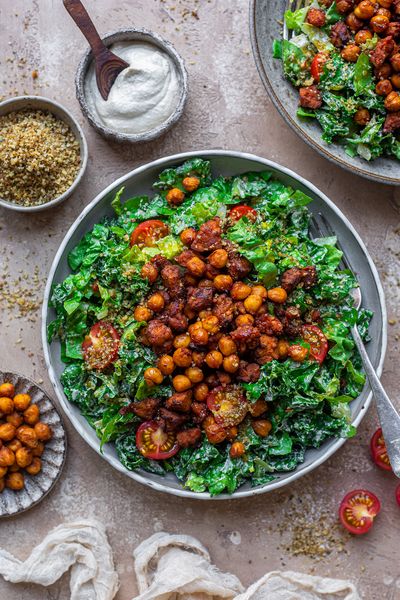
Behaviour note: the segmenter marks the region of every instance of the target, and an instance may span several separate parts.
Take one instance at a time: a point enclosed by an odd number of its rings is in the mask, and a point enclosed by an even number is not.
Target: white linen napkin
[[[355,587],[350,581],[325,578],[288,571],[284,572],[278,571],[270,572],[245,590],[238,578],[230,573],[223,573],[212,563],[207,550],[197,539],[186,535],[172,535],[163,532],[155,534],[140,544],[133,552],[139,595],[132,600],[361,600]],[[24,562],[18,560],[5,550],[0,549],[0,574],[9,582],[30,582],[48,586],[58,580],[67,570],[71,568],[70,585],[71,595],[69,600],[112,600],[118,591],[118,578],[113,562],[112,551],[107,539],[104,526],[95,520],[82,520],[77,522],[62,524],[49,533]]]

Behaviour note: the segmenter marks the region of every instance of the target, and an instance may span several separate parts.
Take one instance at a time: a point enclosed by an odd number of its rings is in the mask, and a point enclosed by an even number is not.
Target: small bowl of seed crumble
[[[61,203],[72,194],[79,184],[86,170],[88,155],[87,143],[81,127],[69,111],[56,102],[40,96],[20,96],[0,102],[0,206],[22,212],[35,212],[47,209]]]

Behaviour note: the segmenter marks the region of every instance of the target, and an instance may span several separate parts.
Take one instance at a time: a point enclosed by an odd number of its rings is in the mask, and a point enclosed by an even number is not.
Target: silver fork
[[[352,336],[359,352],[375,401],[378,414],[389,458],[394,474],[400,478],[400,416],[396,410],[384,389],[369,358],[356,324],[351,329]],[[331,236],[335,235],[331,227],[324,216],[320,213],[313,215],[312,223],[319,237]],[[354,308],[359,309],[362,303],[362,293],[360,287],[353,289],[351,293],[354,303]],[[339,242],[336,243],[337,247],[343,252],[342,261],[343,266],[355,275],[349,260]]]

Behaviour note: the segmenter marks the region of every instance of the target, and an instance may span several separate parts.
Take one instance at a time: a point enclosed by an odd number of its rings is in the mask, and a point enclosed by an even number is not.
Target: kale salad
[[[52,289],[51,304],[57,316],[48,326],[48,340],[60,339],[64,370],[60,379],[67,399],[78,407],[103,444],[114,444],[121,463],[129,470],[139,469],[161,475],[173,472],[185,488],[195,492],[232,493],[245,482],[257,487],[273,480],[276,474],[293,470],[304,461],[306,449],[319,447],[326,439],[354,436],[349,403],[361,393],[365,379],[350,331],[355,322],[366,339],[371,312],[353,309],[350,292],[356,283],[350,271],[340,269],[341,255],[334,237],[311,239],[309,233],[311,197],[276,180],[269,171],[253,172],[230,177],[212,176],[210,161],[195,158],[160,173],[151,196],[137,196],[122,202],[123,187],[111,202],[116,215],[95,225],[69,254],[70,275]]]
[[[310,2],[300,2],[297,10],[287,10],[283,16],[289,39],[274,40],[272,56],[281,60],[285,77],[299,90],[299,106],[297,115],[300,120],[316,120],[321,127],[323,140],[328,144],[335,143],[343,145],[347,154],[352,157],[357,156],[370,161],[382,156],[400,158],[400,55],[398,43],[400,38],[400,2],[374,2],[370,0],[314,0]]]

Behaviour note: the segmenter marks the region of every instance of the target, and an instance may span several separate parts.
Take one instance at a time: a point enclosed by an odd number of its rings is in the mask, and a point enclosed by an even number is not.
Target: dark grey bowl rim
[[[373,181],[390,185],[400,186],[400,177],[390,177],[378,174],[374,174],[367,170],[348,163],[330,152],[315,140],[307,134],[291,116],[277,94],[264,68],[259,47],[256,30],[256,7],[258,0],[250,0],[249,5],[249,20],[250,36],[253,55],[260,78],[266,90],[274,105],[286,122],[297,135],[312,148],[329,161],[334,163],[347,171]]]
[[[60,204],[72,194],[81,182],[87,167],[88,157],[88,147],[85,135],[77,120],[68,109],[58,102],[47,97],[35,95],[23,95],[12,97],[0,102],[0,111],[5,107],[11,107],[6,113],[22,110],[25,103],[32,103],[36,108],[45,110],[52,112],[51,108],[61,114],[53,113],[56,117],[62,120],[70,126],[80,145],[80,157],[81,161],[79,170],[72,184],[64,193],[49,201],[41,204],[30,206],[23,206],[0,198],[0,206],[19,212],[28,213],[43,211]]]
[[[125,28],[107,33],[102,37],[102,41],[108,46],[115,42],[133,39],[146,41],[165,51],[173,60],[178,70],[181,84],[181,91],[179,101],[174,111],[168,119],[157,127],[143,133],[135,134],[128,134],[120,133],[105,126],[97,119],[95,113],[90,109],[86,100],[84,83],[90,65],[93,59],[92,51],[89,47],[80,60],[75,76],[76,96],[80,105],[82,112],[93,128],[99,132],[103,137],[120,142],[137,143],[150,141],[162,135],[172,127],[181,117],[187,100],[188,92],[188,75],[184,61],[173,45],[158,34],[144,28]]]

